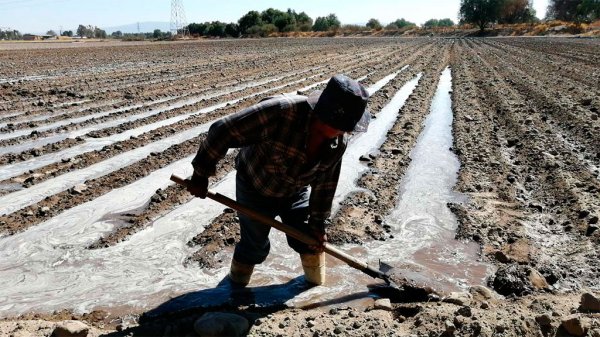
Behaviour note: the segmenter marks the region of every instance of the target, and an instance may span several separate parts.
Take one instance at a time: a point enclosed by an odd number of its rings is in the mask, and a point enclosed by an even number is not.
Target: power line
[[[171,16],[170,29],[173,36],[175,36],[179,34],[185,37],[188,34],[187,29],[187,21],[184,8],[181,0],[172,0],[171,5]]]

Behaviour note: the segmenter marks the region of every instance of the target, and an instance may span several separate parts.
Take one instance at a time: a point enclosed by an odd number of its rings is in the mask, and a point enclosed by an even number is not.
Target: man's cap
[[[364,132],[367,130],[371,117],[370,113],[366,108],[369,95],[364,86],[352,79],[344,75],[335,75],[328,82],[324,90],[317,90],[310,94],[307,101],[320,120],[326,124],[339,130],[347,132]]]

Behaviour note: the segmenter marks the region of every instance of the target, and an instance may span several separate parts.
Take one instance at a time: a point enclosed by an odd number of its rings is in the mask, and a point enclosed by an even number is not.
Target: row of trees
[[[95,26],[90,25],[86,26],[80,24],[77,29],[76,31],[77,35],[81,37],[94,38],[106,38],[107,36],[107,32]]]
[[[379,21],[375,19],[370,19],[366,26],[354,25],[347,25],[343,26],[335,14],[331,14],[322,17],[318,17],[314,20],[304,12],[297,13],[295,10],[289,9],[286,12],[270,8],[261,12],[255,11],[250,11],[241,17],[237,23],[227,23],[218,21],[199,23],[192,23],[187,26],[188,31],[193,35],[201,36],[220,37],[238,37],[242,35],[249,36],[267,36],[272,33],[279,32],[303,32],[314,31],[318,32],[327,31],[333,31],[341,29],[353,30],[370,29],[374,29],[379,30],[384,28]],[[395,21],[387,25],[385,29],[401,29],[417,25],[402,18]]]
[[[4,30],[0,29],[0,40],[18,40],[22,39],[22,34],[17,30]]]
[[[476,24],[482,32],[489,23],[505,23],[509,24],[520,23],[524,23],[537,21],[533,7],[532,0],[461,0],[460,11],[461,22]],[[556,19],[565,21],[586,22],[590,22],[594,20],[600,19],[600,0],[550,0],[547,12],[547,19]]]

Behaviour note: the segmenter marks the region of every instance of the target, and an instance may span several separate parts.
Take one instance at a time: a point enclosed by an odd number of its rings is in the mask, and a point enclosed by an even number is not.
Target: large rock
[[[562,320],[562,326],[569,334],[577,337],[584,336],[586,332],[589,327],[589,323],[578,315],[572,315],[568,316]]]
[[[244,336],[247,332],[249,328],[249,324],[247,319],[239,315],[228,313],[209,312],[201,316],[194,324],[194,331],[201,336],[206,337],[237,336]]]
[[[584,293],[581,298],[581,300],[579,309],[580,311],[591,312],[600,312],[600,298],[591,293]]]
[[[79,321],[72,320],[63,321],[58,323],[55,328],[51,336],[54,337],[86,337],[89,331],[89,327],[85,324]]]

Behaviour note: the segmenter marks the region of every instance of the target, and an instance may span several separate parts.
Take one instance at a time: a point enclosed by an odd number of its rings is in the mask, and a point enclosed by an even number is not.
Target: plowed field
[[[91,326],[89,336],[193,336],[193,321],[208,311],[235,313],[249,320],[249,335],[258,336],[452,336],[550,336],[566,334],[600,336],[600,119],[600,42],[592,39],[542,38],[439,39],[433,38],[310,38],[87,45],[82,43],[67,47],[2,44],[0,51],[0,291],[0,336],[50,336],[57,322],[74,318]],[[369,108],[374,118],[369,133],[351,136],[328,235],[331,242],[370,262],[385,258],[438,291],[425,298],[406,292],[393,296],[371,290],[375,281],[331,259],[327,284],[309,289],[303,281],[299,260],[286,246],[280,234],[273,233],[274,253],[256,272],[247,291],[223,285],[239,230],[235,212],[206,200],[197,200],[168,180],[169,174],[191,175],[190,161],[212,122],[281,92],[308,94],[339,72],[360,80],[371,92]],[[442,152],[419,151],[430,137],[442,137],[435,127],[437,102],[451,100],[449,142]],[[220,164],[210,187],[233,197],[234,149]],[[439,184],[429,177],[426,191],[413,198],[414,183],[437,163],[441,165],[430,177],[447,177]],[[458,171],[445,161],[458,161]],[[391,299],[389,307],[380,297]]]

